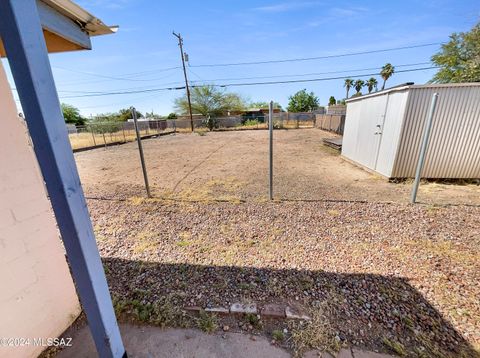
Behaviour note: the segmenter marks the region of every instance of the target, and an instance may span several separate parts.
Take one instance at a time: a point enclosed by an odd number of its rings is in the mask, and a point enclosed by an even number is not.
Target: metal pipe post
[[[269,104],[269,199],[273,201],[273,102],[272,100]]]
[[[433,93],[432,99],[430,108],[424,130],[418,161],[416,171],[415,179],[411,195],[411,203],[415,203],[418,189],[421,177],[421,173],[424,165],[430,134],[433,121],[433,118],[437,102],[438,97],[438,93]]]
[[[148,179],[146,167],[144,157],[140,134],[139,132],[137,118],[136,109],[133,107],[131,107],[132,115],[134,123],[134,125],[136,133],[136,137],[138,145],[139,152],[142,168],[147,196],[149,199],[151,196],[150,189]]]

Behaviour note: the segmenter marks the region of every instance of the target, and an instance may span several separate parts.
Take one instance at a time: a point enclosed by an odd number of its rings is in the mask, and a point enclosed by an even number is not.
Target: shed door
[[[357,161],[370,169],[375,170],[376,163],[380,145],[386,108],[388,101],[388,95],[370,97],[361,108],[360,121],[357,133],[357,146],[356,151],[359,157]]]

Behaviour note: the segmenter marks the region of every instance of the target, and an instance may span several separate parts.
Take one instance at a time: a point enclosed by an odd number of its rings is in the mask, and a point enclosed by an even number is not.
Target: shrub
[[[259,121],[256,119],[250,119],[246,120],[243,124],[245,126],[254,126],[258,125]]]

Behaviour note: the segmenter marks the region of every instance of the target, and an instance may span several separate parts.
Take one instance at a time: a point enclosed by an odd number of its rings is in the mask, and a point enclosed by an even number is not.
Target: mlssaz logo
[[[34,338],[33,342],[35,346],[50,347],[52,346],[57,347],[68,347],[72,346],[72,338]]]

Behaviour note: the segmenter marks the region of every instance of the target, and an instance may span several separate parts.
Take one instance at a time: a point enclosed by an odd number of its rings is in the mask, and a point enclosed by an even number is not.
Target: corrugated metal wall
[[[432,130],[422,177],[427,178],[480,178],[480,84],[457,85],[447,86],[443,85],[415,86],[411,87],[396,158],[391,176],[402,178],[414,176],[419,153],[421,139],[432,96],[435,92],[439,93],[437,106],[433,121]]]

